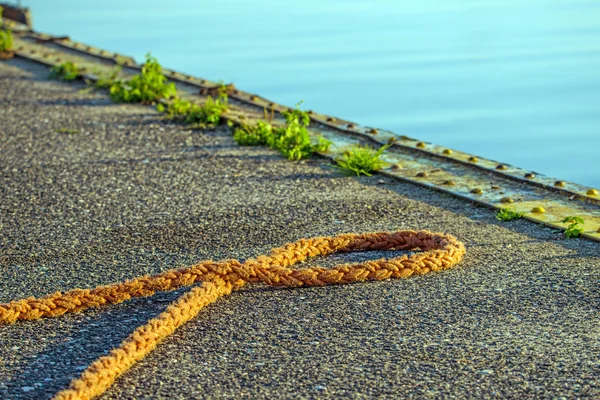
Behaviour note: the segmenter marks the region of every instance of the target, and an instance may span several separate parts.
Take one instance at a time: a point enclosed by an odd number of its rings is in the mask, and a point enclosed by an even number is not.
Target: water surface
[[[66,1],[29,0],[22,3],[32,9],[35,29],[51,33],[70,35],[73,39],[136,57],[140,62],[149,50],[167,67],[213,80],[222,80],[290,106],[302,99],[306,108],[519,166],[543,174],[600,188],[600,3],[596,0],[306,0],[298,3],[269,0],[172,1],[140,0]]]

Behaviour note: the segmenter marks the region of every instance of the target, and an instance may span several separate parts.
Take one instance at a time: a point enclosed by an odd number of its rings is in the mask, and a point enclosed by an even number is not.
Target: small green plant
[[[152,103],[161,99],[168,99],[176,96],[176,88],[174,83],[168,81],[162,72],[162,68],[158,61],[150,53],[146,55],[146,61],[142,68],[141,73],[124,82],[120,80],[114,81],[110,87],[110,95],[113,100],[117,102],[140,103]]]
[[[80,131],[76,129],[64,128],[60,128],[56,130],[57,133],[72,134],[78,134],[79,132]]]
[[[70,61],[61,63],[60,65],[55,66],[51,69],[50,78],[65,81],[72,81],[76,79],[79,74],[79,70],[76,64]]]
[[[157,111],[166,113],[167,117],[170,119],[183,119],[194,105],[194,104],[186,100],[179,98],[175,98],[171,102],[167,104],[167,108],[163,103],[158,103],[156,107]]]
[[[3,29],[2,26],[3,24],[1,18],[0,20],[0,52],[6,52],[11,50],[13,45],[13,37],[12,32],[8,29]],[[3,13],[3,9],[0,5],[0,17],[1,17]]]
[[[0,52],[4,52],[9,51],[12,49],[13,43],[13,38],[12,33],[10,30],[6,29],[0,29]]]
[[[310,119],[308,113],[299,109],[301,102],[296,105],[295,109],[283,112],[286,122],[286,126],[272,129],[272,133],[267,139],[267,143],[271,148],[276,149],[288,159],[296,161],[310,157],[316,151],[326,151],[331,143],[325,139],[321,137],[316,144],[313,144],[307,129],[310,123]]]
[[[162,103],[157,104],[157,111],[166,113],[168,118],[180,120],[187,124],[191,124],[201,127],[210,126],[218,124],[222,121],[222,114],[228,109],[227,95],[219,95],[218,99],[214,100],[209,96],[204,105],[201,106],[183,99],[176,98],[165,107]]]
[[[496,219],[503,221],[509,221],[519,219],[523,217],[524,213],[523,212],[519,212],[515,209],[511,209],[505,208],[500,210],[499,210],[496,215]]]
[[[296,105],[296,109],[282,112],[286,120],[286,125],[282,127],[273,127],[272,123],[274,116],[274,109],[271,109],[270,116],[265,108],[264,111],[264,120],[256,122],[256,125],[251,126],[243,124],[234,130],[234,139],[238,144],[246,146],[267,145],[277,150],[287,158],[295,161],[310,157],[316,151],[326,151],[332,143],[322,137],[317,138],[317,143],[312,143],[311,138],[308,132],[307,128],[310,123],[310,119],[307,113],[299,109],[301,102]]]
[[[346,151],[341,157],[336,160],[337,164],[342,168],[359,176],[363,174],[371,177],[371,173],[384,167],[386,163],[380,159],[381,156],[385,150],[391,146],[389,143],[376,150],[368,146],[356,145]]]
[[[255,146],[268,144],[269,139],[272,134],[273,129],[271,123],[264,121],[258,121],[255,126],[244,125],[244,124],[234,130],[234,140],[239,144],[243,146]]]
[[[584,221],[581,217],[573,216],[566,216],[562,221],[562,223],[568,223],[569,225],[565,231],[565,236],[568,238],[576,238],[580,236],[584,231],[583,227]]]
[[[218,98],[215,101],[210,95],[207,99],[204,105],[192,108],[186,117],[185,122],[189,124],[202,124],[215,125],[220,123],[222,115],[226,112],[228,108],[227,95],[220,94]]]
[[[320,136],[317,143],[313,147],[314,151],[319,152],[324,152],[328,151],[329,147],[331,146],[332,142],[325,138],[321,136]]]

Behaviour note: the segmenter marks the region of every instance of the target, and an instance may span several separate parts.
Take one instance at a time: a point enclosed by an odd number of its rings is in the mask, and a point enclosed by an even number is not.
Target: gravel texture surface
[[[289,162],[268,149],[237,147],[228,130],[194,131],[163,121],[151,107],[112,104],[104,93],[79,93],[83,85],[47,81],[47,69],[19,59],[0,63],[0,302],[78,287],[92,287],[187,265],[203,259],[248,258],[299,238],[353,232],[404,229],[426,229],[454,234],[468,246],[464,261],[453,270],[404,280],[292,290],[251,285],[209,306],[117,381],[102,399],[277,398],[600,398],[600,244],[581,239],[567,240],[558,232],[526,221],[498,222],[492,211],[423,188],[379,176],[359,178],[345,176],[325,159],[313,159],[299,163]],[[0,399],[48,399],[94,360],[121,342],[135,328],[161,312],[182,290],[73,315],[0,327]],[[380,255],[363,254],[330,257],[316,262],[325,265]]]

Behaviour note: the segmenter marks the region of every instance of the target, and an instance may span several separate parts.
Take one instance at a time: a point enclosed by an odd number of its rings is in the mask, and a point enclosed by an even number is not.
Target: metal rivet
[[[392,167],[393,170],[398,170],[403,169],[403,166],[400,164],[394,164]]]
[[[496,169],[499,170],[506,170],[508,168],[507,165],[504,164],[500,164],[496,166]]]
[[[539,206],[537,207],[532,208],[531,212],[534,213],[545,213],[545,209],[543,207]]]
[[[443,185],[454,186],[456,185],[456,182],[453,180],[447,180],[443,182]]]
[[[374,135],[378,134],[378,130],[374,128],[371,128],[369,131],[369,133]]]
[[[355,127],[355,125],[351,123],[350,123],[345,126],[349,129],[354,129]]]
[[[527,173],[523,176],[526,177],[524,178],[531,179],[535,178],[535,174],[531,173]]]
[[[416,178],[417,177],[425,178],[429,176],[428,175],[427,172],[420,172],[416,174]]]
[[[423,142],[418,142],[416,145],[416,147],[421,148],[425,148],[426,146],[427,145]]]
[[[329,122],[335,122],[336,120],[336,119],[332,117],[328,117],[327,120]]]
[[[473,156],[469,157],[468,161],[473,163],[477,163],[479,161],[477,157]]]
[[[481,194],[483,193],[482,189],[478,188],[475,188],[471,190],[471,193],[476,194]]]
[[[564,181],[558,180],[559,181],[555,181],[554,186],[559,187],[563,187],[565,186],[565,182]]]
[[[587,191],[587,195],[598,195],[598,190],[594,189],[590,189]]]
[[[505,197],[501,198],[500,202],[503,203],[513,203],[514,201],[514,199],[510,197]]]
[[[452,150],[448,149],[445,149],[441,152],[445,155],[451,155],[453,153]]]

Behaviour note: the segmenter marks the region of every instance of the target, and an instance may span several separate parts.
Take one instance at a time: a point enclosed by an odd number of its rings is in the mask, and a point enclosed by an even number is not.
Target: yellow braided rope
[[[0,305],[0,324],[9,324],[21,320],[31,320],[43,317],[52,317],[106,304],[116,304],[134,297],[152,296],[156,291],[167,291],[201,282],[205,283],[183,295],[156,318],[135,330],[120,346],[91,364],[80,377],[72,381],[69,388],[58,393],[54,399],[92,399],[107,390],[118,377],[154,349],[159,342],[171,334],[180,326],[195,317],[203,307],[249,282],[263,282],[269,285],[295,287],[350,283],[368,280],[382,280],[390,278],[404,278],[414,275],[450,268],[460,262],[465,252],[465,246],[452,236],[422,230],[371,233],[365,234],[349,234],[300,240],[273,250],[269,256],[260,256],[242,263],[236,260],[227,260],[218,262],[204,261],[190,267],[168,271],[152,277],[143,277],[122,283],[98,287],[92,290],[75,289],[64,293],[59,292],[39,299],[29,298]],[[423,252],[351,265],[339,265],[330,269],[318,267],[302,269],[292,269],[288,267],[312,257],[344,252],[375,250],[406,250],[419,249]]]

